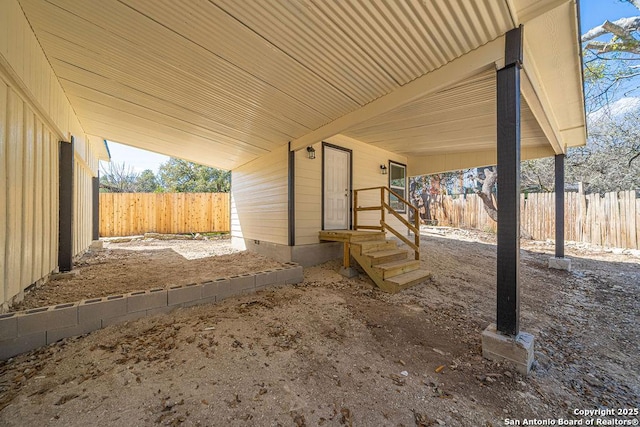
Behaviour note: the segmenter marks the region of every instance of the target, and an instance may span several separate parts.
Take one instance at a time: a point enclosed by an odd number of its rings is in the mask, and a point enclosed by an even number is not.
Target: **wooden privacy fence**
[[[611,247],[640,249],[640,199],[636,198],[636,191],[610,192],[602,196],[595,194],[565,193],[565,240],[582,242]],[[489,218],[484,209],[482,201],[476,194],[465,196],[429,195],[428,203],[429,219],[439,225],[478,229],[488,231],[497,231],[497,224]],[[536,240],[555,239],[555,193],[536,193],[521,196],[521,221],[522,229],[528,232]]]
[[[229,193],[101,193],[99,203],[100,209],[100,236],[105,237],[139,235],[146,232],[169,233],[228,232],[230,228],[229,210]]]

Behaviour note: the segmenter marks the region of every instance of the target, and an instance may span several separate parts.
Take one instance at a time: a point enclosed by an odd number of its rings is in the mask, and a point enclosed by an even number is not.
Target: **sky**
[[[614,21],[621,18],[640,15],[640,11],[633,6],[626,2],[622,2],[618,0],[580,0],[581,26],[581,32],[585,33],[590,29],[601,24],[606,20]]]
[[[625,2],[618,0],[580,0],[581,24],[581,32],[584,33],[590,29],[601,24],[606,20],[614,21],[620,18],[625,17],[640,15],[640,11],[633,6]],[[118,143],[107,141],[113,162],[124,163],[128,166],[132,167],[136,172],[141,172],[146,169],[150,169],[156,174],[160,164],[168,160],[170,157],[138,149]],[[634,103],[634,99],[630,101],[624,101],[625,105]]]
[[[170,159],[168,156],[148,151],[117,143],[111,141],[107,141],[112,162],[119,163],[124,163],[129,167],[133,168],[135,172],[139,173],[147,169],[152,170],[156,175],[160,164],[165,162]],[[105,162],[101,162],[102,167],[108,169],[108,163]]]

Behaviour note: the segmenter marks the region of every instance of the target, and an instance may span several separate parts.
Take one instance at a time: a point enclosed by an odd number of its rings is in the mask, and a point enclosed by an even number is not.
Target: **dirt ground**
[[[75,264],[71,275],[65,274],[26,294],[24,300],[11,309],[15,311],[39,307],[154,288],[202,282],[210,279],[260,271],[282,266],[282,264],[260,255],[234,250],[228,238],[212,240],[175,240],[137,239],[121,242],[104,241],[104,250],[86,253]]]
[[[577,419],[598,418],[574,415],[574,410],[608,408],[631,409],[640,407],[640,252],[607,251],[569,244],[566,255],[572,258],[573,272],[550,270],[546,267],[552,244],[523,241],[521,255],[521,329],[536,336],[536,361],[532,373],[525,378],[503,365],[482,359],[480,333],[495,317],[495,236],[461,230],[429,229],[422,236],[422,264],[433,273],[433,280],[392,296],[376,290],[368,278],[347,279],[337,274],[339,261],[305,269],[304,283],[276,288],[206,306],[195,307],[106,328],[79,338],[67,339],[0,364],[0,425],[109,426],[135,425],[378,426],[497,426],[518,419]],[[95,258],[119,273],[118,282],[131,283],[142,270],[127,269],[126,259],[118,258],[115,246],[82,260],[91,266]],[[179,274],[185,283],[220,276],[218,269],[202,272],[200,267]],[[266,261],[254,255],[236,253],[238,267],[255,259],[258,266]],[[144,259],[154,259],[157,252],[146,249]],[[632,421],[635,417],[604,417]]]

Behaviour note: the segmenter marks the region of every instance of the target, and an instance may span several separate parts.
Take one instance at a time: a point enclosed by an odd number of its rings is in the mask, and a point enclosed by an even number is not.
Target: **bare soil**
[[[13,311],[24,310],[39,307],[154,288],[202,282],[210,279],[260,271],[282,266],[283,264],[258,254],[234,250],[231,246],[229,239],[203,240],[176,240],[136,239],[129,241],[121,238],[122,242],[105,241],[103,250],[85,253],[75,264],[71,274],[54,275],[52,280],[26,294],[24,300],[12,307]]]
[[[573,413],[577,409],[640,407],[640,254],[633,251],[607,251],[576,245],[568,246],[573,272],[549,270],[546,263],[554,247],[546,242],[523,241],[521,255],[521,329],[536,335],[536,364],[526,379],[505,365],[482,359],[480,333],[495,317],[495,236],[466,230],[429,230],[422,238],[422,264],[433,273],[433,280],[392,296],[378,291],[365,275],[350,280],[338,275],[339,261],[305,269],[305,281],[300,285],[280,287],[210,305],[194,307],[107,328],[19,356],[0,365],[0,425],[109,426],[133,425],[380,426],[504,426],[507,419],[586,419]],[[111,268],[120,271],[121,284],[136,280],[141,271],[124,268],[117,257]],[[186,283],[201,280],[183,273]],[[151,250],[145,258],[154,258],[157,252]]]

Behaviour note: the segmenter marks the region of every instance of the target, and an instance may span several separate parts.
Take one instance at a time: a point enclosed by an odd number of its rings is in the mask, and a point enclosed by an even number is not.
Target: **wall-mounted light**
[[[308,158],[311,159],[315,159],[316,155],[315,153],[315,149],[311,146],[308,146],[306,149],[308,153]]]
[[[386,175],[387,173],[387,169],[386,165],[382,164],[381,166],[380,164],[380,168],[381,174]]]

